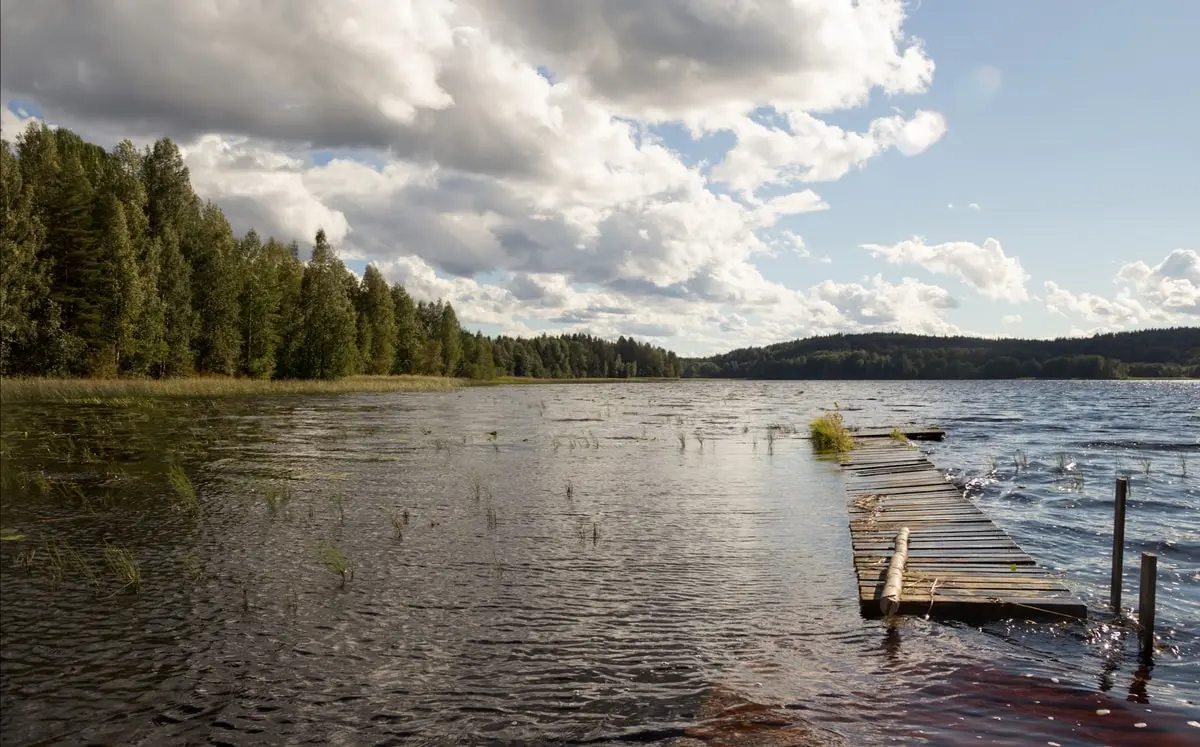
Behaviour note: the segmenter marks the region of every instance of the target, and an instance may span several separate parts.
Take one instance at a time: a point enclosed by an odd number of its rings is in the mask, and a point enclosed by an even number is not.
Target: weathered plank
[[[859,447],[843,457],[854,564],[857,576],[860,608],[865,616],[878,616],[889,564],[900,529],[907,528],[907,548],[901,592],[896,614],[917,614],[977,621],[1009,617],[1028,618],[1086,618],[1086,606],[1076,600],[1062,581],[1039,566],[1007,533],[1000,529],[908,443],[892,438],[892,428],[856,430]],[[912,429],[903,431],[909,440],[940,440],[945,434],[937,429]]]

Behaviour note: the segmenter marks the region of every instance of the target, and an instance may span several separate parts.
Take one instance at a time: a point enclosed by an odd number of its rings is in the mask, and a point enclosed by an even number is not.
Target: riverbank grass
[[[244,396],[313,395],[355,393],[425,392],[451,391],[460,388],[466,382],[446,377],[401,375],[397,376],[352,376],[334,380],[268,380],[222,377],[190,377],[174,379],[77,379],[55,378],[0,378],[0,404],[47,402],[90,404],[134,404],[141,401],[162,398],[188,398]]]
[[[857,445],[850,432],[845,426],[841,413],[834,410],[810,421],[810,438],[815,450],[825,453],[843,453],[852,449]]]

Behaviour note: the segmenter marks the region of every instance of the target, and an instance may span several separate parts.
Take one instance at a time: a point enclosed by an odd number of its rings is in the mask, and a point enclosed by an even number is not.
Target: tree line
[[[486,379],[501,375],[556,378],[591,377],[678,377],[682,367],[676,354],[623,336],[614,342],[587,335],[492,338],[462,329],[450,302],[414,300],[401,284],[390,285],[375,265],[368,265],[361,279],[346,268],[322,230],[317,232],[309,261],[301,261],[298,243],[260,237],[253,229],[238,238],[219,206],[196,197],[179,148],[165,137],[142,151],[126,140],[109,152],[66,129],[32,123],[14,144],[0,142],[0,268],[0,374],[31,376],[142,376],[159,378],[204,374],[237,375],[262,378],[335,378],[352,374],[426,374]]]
[[[683,377],[779,379],[988,379],[1037,378],[1060,379],[1108,379],[1132,377],[1200,377],[1200,327],[1181,327],[1095,335],[1087,338],[1061,338],[1053,340],[988,339],[964,337],[940,337],[895,333],[843,334],[797,340],[763,347],[744,348],[708,358],[685,360]]]

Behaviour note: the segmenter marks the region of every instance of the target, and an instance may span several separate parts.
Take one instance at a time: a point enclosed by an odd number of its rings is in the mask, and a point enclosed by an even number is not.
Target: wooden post
[[[1110,602],[1114,612],[1119,614],[1121,607],[1122,589],[1123,556],[1126,504],[1126,500],[1128,489],[1128,478],[1123,476],[1116,479],[1115,501]]]
[[[904,568],[907,560],[908,542],[910,531],[908,527],[902,527],[895,538],[895,548],[890,560],[880,604],[883,615],[890,616],[896,613],[899,608],[902,589]]]
[[[1139,619],[1140,633],[1139,638],[1143,657],[1150,657],[1154,651],[1155,602],[1156,595],[1157,565],[1157,556],[1152,553],[1143,552],[1141,558],[1141,566],[1139,596]]]

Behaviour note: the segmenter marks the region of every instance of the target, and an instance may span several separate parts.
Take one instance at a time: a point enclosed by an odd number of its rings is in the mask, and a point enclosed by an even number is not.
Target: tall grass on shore
[[[842,414],[835,410],[812,420],[810,424],[810,438],[815,450],[826,453],[843,453],[854,448],[856,443],[849,430],[845,427]]]
[[[333,380],[271,380],[219,377],[192,377],[172,379],[78,379],[56,378],[5,378],[0,381],[0,404],[36,402],[53,402],[95,404],[132,404],[144,400],[168,398],[366,393],[452,391],[464,385],[461,380],[444,377],[399,375],[395,376],[354,376]]]

